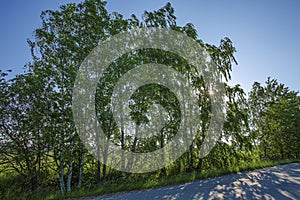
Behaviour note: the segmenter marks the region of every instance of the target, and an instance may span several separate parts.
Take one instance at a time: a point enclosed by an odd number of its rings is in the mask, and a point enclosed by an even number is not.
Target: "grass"
[[[114,183],[110,182],[105,183],[100,186],[83,187],[79,189],[74,188],[72,192],[65,195],[61,195],[59,191],[45,190],[39,190],[33,193],[29,192],[25,192],[20,190],[8,189],[3,186],[9,185],[13,188],[21,188],[17,184],[20,177],[14,176],[11,174],[6,174],[0,173],[0,187],[2,195],[0,195],[0,199],[30,199],[34,200],[47,199],[45,200],[54,199],[72,199],[76,198],[97,196],[107,194],[123,192],[127,192],[137,190],[142,190],[164,186],[180,184],[194,181],[204,179],[246,171],[279,165],[292,163],[296,162],[300,162],[300,160],[284,160],[280,161],[261,161],[253,163],[244,163],[239,165],[239,166],[227,168],[211,170],[204,170],[200,172],[181,173],[177,175],[169,176],[163,176],[161,179],[157,173],[136,176],[131,174],[128,179],[124,178],[115,181]]]
[[[43,196],[37,195],[37,199],[70,199],[75,198],[96,196],[120,192],[149,189],[159,187],[170,185],[174,185],[182,183],[192,182],[192,181],[204,179],[241,172],[264,168],[269,167],[291,163],[300,162],[300,160],[283,160],[279,161],[260,161],[260,162],[244,164],[239,166],[224,169],[212,170],[205,170],[201,172],[182,173],[175,176],[171,176],[158,179],[151,179],[144,181],[139,181],[141,182],[134,181],[121,184],[116,184],[108,183],[104,184],[100,187],[90,188],[84,188],[75,190],[70,193],[63,196],[57,192],[46,196],[44,194]]]

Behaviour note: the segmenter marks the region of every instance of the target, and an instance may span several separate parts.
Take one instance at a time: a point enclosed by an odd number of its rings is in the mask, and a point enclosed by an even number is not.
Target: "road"
[[[284,165],[247,172],[232,175],[228,175],[210,179],[197,181],[173,186],[169,186],[140,191],[135,191],[127,193],[121,193],[96,197],[88,198],[90,200],[145,200],[160,199],[173,200],[182,199],[186,200],[195,199],[260,199],[281,199],[279,200],[287,199],[300,200],[300,163],[294,163],[292,164]]]

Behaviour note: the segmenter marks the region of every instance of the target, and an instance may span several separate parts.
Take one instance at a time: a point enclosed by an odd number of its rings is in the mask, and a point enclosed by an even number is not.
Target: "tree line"
[[[5,193],[5,187],[14,187],[18,190],[28,190],[35,191],[40,188],[59,189],[62,194],[67,193],[76,188],[93,185],[100,185],[106,182],[124,183],[129,178],[154,178],[175,175],[182,172],[201,171],[208,169],[219,169],[258,161],[262,159],[270,159],[274,160],[300,158],[300,98],[297,92],[269,77],[265,83],[254,82],[248,96],[240,85],[229,86],[228,82],[231,78],[232,67],[237,64],[234,54],[236,50],[229,38],[221,39],[219,46],[204,43],[197,35],[197,31],[191,23],[181,26],[177,24],[174,9],[170,3],[155,11],[145,11],[141,18],[132,15],[128,19],[116,12],[109,13],[106,8],[106,3],[99,0],[86,0],[82,3],[62,5],[59,11],[47,10],[41,13],[42,26],[34,31],[34,40],[27,40],[33,60],[26,65],[26,71],[9,79],[7,77],[12,71],[0,71],[0,103],[1,173],[14,175],[18,181],[11,186],[1,186],[1,192]],[[158,27],[176,30],[196,40],[210,55],[224,81],[226,105],[226,118],[221,135],[216,145],[208,156],[202,158],[200,150],[209,126],[211,115],[210,93],[201,76],[195,75],[195,69],[182,58],[165,51],[150,49],[144,49],[127,53],[111,64],[97,85],[96,102],[97,117],[107,138],[125,150],[136,152],[150,152],[163,147],[176,134],[180,121],[179,104],[175,97],[168,89],[158,85],[150,84],[139,88],[131,98],[131,117],[137,124],[148,123],[147,110],[154,103],[162,105],[168,113],[169,120],[159,134],[144,140],[139,139],[133,135],[126,136],[117,126],[110,109],[110,100],[114,84],[129,70],[143,63],[160,63],[172,66],[192,82],[192,87],[198,90],[198,104],[201,115],[200,126],[195,139],[189,149],[175,162],[158,171],[139,175],[121,172],[108,167],[105,161],[110,155],[102,148],[97,150],[97,157],[107,158],[102,163],[88,152],[83,144],[73,121],[72,104],[73,85],[80,65],[93,48],[111,36],[131,29],[143,27]],[[130,168],[131,163],[125,163],[121,166]]]

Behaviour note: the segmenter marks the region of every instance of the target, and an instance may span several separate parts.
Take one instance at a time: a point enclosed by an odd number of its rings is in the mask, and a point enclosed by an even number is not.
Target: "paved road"
[[[98,200],[102,199],[109,200],[139,200],[166,199],[170,200],[185,199],[189,200],[192,199],[264,199],[289,199],[300,200],[300,163],[295,163],[293,164],[285,165],[262,169],[233,175],[229,175],[210,179],[197,181],[180,185],[163,187],[155,189],[140,191],[136,191],[128,193],[122,193],[97,197],[89,198],[89,200]]]

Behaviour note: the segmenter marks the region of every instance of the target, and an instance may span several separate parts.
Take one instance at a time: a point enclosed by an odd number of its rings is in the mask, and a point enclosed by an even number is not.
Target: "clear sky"
[[[251,0],[246,1],[238,0],[230,0],[226,1],[216,0],[189,0],[185,1],[181,0],[169,0],[175,9],[175,13],[179,25],[184,25],[188,22],[193,23],[198,31],[199,38],[208,43],[218,45],[220,40],[225,37],[229,37],[233,42],[237,50],[236,57],[239,65],[234,67],[232,77],[234,83],[240,83],[247,93],[250,90],[253,82],[258,81],[262,83],[270,76],[276,79],[293,90],[300,91],[300,52],[298,48],[300,48],[300,1],[296,0]],[[40,14],[42,10],[51,9],[57,10],[61,4],[81,1],[79,0],[1,0],[0,7],[0,25],[1,29],[0,34],[0,69],[12,69],[16,73],[22,72],[24,64],[31,60],[29,48],[26,41],[27,38],[32,38],[33,31],[40,26]],[[115,11],[120,13],[127,17],[133,14],[140,16],[144,10],[152,11],[165,5],[168,0],[108,0],[107,8],[110,12]]]

